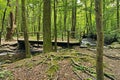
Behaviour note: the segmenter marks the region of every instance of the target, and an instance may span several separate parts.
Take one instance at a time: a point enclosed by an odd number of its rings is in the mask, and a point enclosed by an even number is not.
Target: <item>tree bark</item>
[[[64,6],[64,31],[68,30],[67,29],[66,26],[67,14],[67,0],[63,0]],[[66,36],[66,31],[65,34]]]
[[[97,79],[98,80],[104,80],[103,67],[103,48],[104,42],[103,29],[102,15],[102,0],[95,0],[95,4],[96,18],[96,22],[97,36],[97,53],[96,58],[97,56],[96,65]]]
[[[107,28],[106,25],[106,0],[103,0],[103,22],[104,30],[105,32]]]
[[[18,28],[19,23],[18,19],[19,13],[18,14],[19,8],[19,0],[16,0],[16,4],[15,15],[15,25],[17,26],[16,30],[17,38],[18,41],[18,37],[19,33],[18,35],[19,26]]]
[[[21,5],[22,13],[22,26],[24,34],[25,48],[26,58],[32,57],[31,56],[30,49],[30,45],[28,39],[27,26],[26,19],[26,15],[25,2],[27,0],[21,0],[21,3],[22,7]]]
[[[119,15],[119,5],[120,7],[119,2],[120,0],[117,0],[117,29],[119,29],[120,27],[120,21],[119,18],[120,20]]]
[[[90,29],[90,33],[93,34],[93,30],[92,23],[92,10],[93,0],[90,0],[90,8],[89,17],[89,21],[90,25],[89,23]]]
[[[85,1],[85,15],[86,23],[87,35],[89,34],[89,21],[88,14],[88,10],[87,7],[88,9],[87,5],[87,1]]]
[[[51,36],[51,0],[43,0],[44,3],[43,8],[43,49],[44,53],[51,52],[52,51],[52,47]]]
[[[7,8],[7,7],[6,7],[3,13],[2,22],[2,26],[0,34],[0,46],[1,44],[2,38],[2,34],[4,30],[4,23],[6,14]],[[8,7],[9,2],[7,0],[7,5]]]
[[[17,24],[18,20],[17,22],[18,18],[18,9],[19,11],[18,7],[19,3],[18,0],[16,0],[16,4],[15,15],[15,24]]]
[[[40,2],[39,7],[38,14],[39,12],[38,19],[38,32],[42,31],[41,30],[41,8],[42,2]]]
[[[57,27],[56,23],[57,19],[57,15],[56,4],[57,3],[56,0],[54,0],[54,37],[55,35],[54,39],[55,43],[54,47],[54,51],[58,52],[57,51]]]
[[[75,38],[75,34],[76,22],[76,7],[77,3],[76,5],[77,1],[78,0],[72,0],[72,5],[73,3],[72,10],[72,23],[71,34],[71,38]]]
[[[7,32],[6,37],[6,41],[14,40],[13,39],[13,35],[15,28],[15,23],[14,25],[15,21],[15,18],[12,10],[11,10],[9,16],[9,24],[7,28],[6,27]],[[8,5],[11,9],[11,4],[10,5],[11,0],[6,0],[8,1]]]

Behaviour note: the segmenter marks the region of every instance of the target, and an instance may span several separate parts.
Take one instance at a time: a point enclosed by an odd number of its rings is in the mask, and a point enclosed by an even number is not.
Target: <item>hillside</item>
[[[34,56],[31,58],[23,59],[12,63],[6,64],[1,65],[2,72],[1,70],[0,75],[1,80],[94,80],[96,75],[95,68],[95,49],[89,48],[82,48],[76,47],[73,49],[69,49],[71,50],[65,49],[58,50],[60,51],[56,53],[53,52],[44,54],[42,53],[38,55]],[[120,74],[119,70],[120,66],[120,53],[119,55],[120,49],[111,49],[105,48],[104,51],[104,68],[105,74],[104,72],[105,80],[119,80],[120,78]]]

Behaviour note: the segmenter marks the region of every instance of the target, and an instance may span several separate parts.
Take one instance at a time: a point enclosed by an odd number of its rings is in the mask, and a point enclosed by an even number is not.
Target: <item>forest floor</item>
[[[12,62],[0,65],[0,80],[96,80],[95,78],[96,74],[95,70],[96,56],[96,49],[94,48],[80,48],[79,46],[71,49],[59,49],[57,53],[53,52],[44,54],[42,53],[31,58],[24,59],[16,61],[12,63]],[[105,80],[120,80],[120,49],[116,49],[104,48],[104,72]]]

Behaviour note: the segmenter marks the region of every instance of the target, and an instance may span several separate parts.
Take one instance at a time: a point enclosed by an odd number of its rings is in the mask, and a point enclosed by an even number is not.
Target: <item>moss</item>
[[[109,47],[109,48],[116,49],[120,49],[120,43],[118,42],[113,42]]]
[[[0,70],[0,79],[3,80],[13,80],[13,75],[11,71],[6,70],[2,70],[1,72]]]
[[[57,60],[54,60],[51,56],[51,61],[47,64],[49,64],[48,70],[46,72],[49,78],[52,79],[52,78],[59,69],[59,65]]]

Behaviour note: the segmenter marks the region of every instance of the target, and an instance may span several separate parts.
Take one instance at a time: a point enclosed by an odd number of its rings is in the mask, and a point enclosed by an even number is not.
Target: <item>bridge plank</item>
[[[59,41],[58,40],[57,45],[65,48],[69,46],[68,45],[67,41]],[[19,49],[25,49],[25,47],[24,40],[18,40]],[[29,40],[29,42],[31,45],[35,44],[39,44],[43,45],[43,41],[42,40],[38,41],[33,40]],[[71,41],[70,43],[69,41],[69,45],[70,47],[75,46],[79,46],[80,44],[80,42],[75,42]],[[55,43],[53,40],[52,43],[53,47]]]

